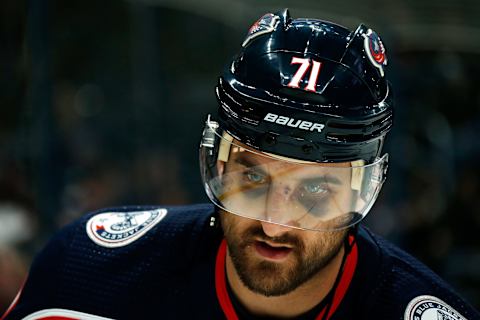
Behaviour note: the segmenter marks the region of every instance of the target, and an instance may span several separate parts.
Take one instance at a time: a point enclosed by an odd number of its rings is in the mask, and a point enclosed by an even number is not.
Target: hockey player
[[[359,319],[385,319],[428,320],[434,319],[477,320],[480,315],[433,272],[412,257],[359,224],[374,203],[385,179],[388,156],[382,153],[382,143],[392,124],[392,103],[390,86],[385,77],[386,58],[384,45],[376,33],[362,24],[354,32],[333,23],[310,19],[293,19],[285,9],[282,13],[264,15],[249,30],[240,52],[226,68],[215,90],[219,103],[218,115],[207,118],[200,145],[200,162],[203,181],[208,196],[215,206],[209,204],[180,207],[133,207],[104,210],[89,214],[59,232],[33,262],[27,282],[4,319],[239,319],[278,318],[348,320]]]

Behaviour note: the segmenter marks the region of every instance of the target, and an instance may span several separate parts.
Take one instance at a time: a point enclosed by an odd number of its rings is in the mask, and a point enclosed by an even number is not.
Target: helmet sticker
[[[385,53],[385,49],[384,45],[377,33],[370,29],[368,29],[367,32],[362,35],[364,38],[364,47],[368,57],[372,64],[377,68],[378,68],[382,77],[384,76],[384,72],[383,68],[387,63],[387,58]]]
[[[440,299],[436,297],[428,295],[423,295],[415,298],[411,300],[407,307],[405,311],[404,318],[406,320],[436,320],[440,319],[447,320],[466,320],[466,318],[461,315],[454,309],[449,305]]]
[[[291,63],[292,64],[300,64],[300,66],[295,74],[287,86],[294,88],[299,88],[300,82],[309,68],[310,66],[310,59],[304,58],[293,57]],[[312,70],[309,77],[308,85],[303,89],[309,91],[316,92],[316,86],[318,78],[321,65],[321,62],[316,61],[312,59],[313,65]]]
[[[125,212],[107,212],[98,214],[90,218],[86,225],[86,230],[87,234],[92,241],[101,246],[109,248],[120,247],[128,245],[138,239],[163,219],[167,213],[167,209],[159,209],[155,210],[149,211]]]
[[[280,19],[278,16],[271,13],[268,13],[264,15],[251,26],[243,43],[242,42],[242,47],[245,47],[250,41],[259,36],[263,34],[269,33],[274,31]]]

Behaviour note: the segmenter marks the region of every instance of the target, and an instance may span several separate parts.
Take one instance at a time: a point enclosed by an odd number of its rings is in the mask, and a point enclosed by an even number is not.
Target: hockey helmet
[[[341,229],[355,224],[365,216],[373,204],[385,178],[388,155],[380,156],[385,136],[392,126],[392,95],[384,70],[387,63],[384,46],[378,35],[363,24],[354,31],[330,22],[314,19],[291,19],[287,9],[278,14],[266,13],[250,28],[239,52],[227,66],[216,87],[216,93],[219,104],[218,122],[208,117],[200,149],[202,176],[208,196],[220,208],[241,216],[303,229],[322,230]]]

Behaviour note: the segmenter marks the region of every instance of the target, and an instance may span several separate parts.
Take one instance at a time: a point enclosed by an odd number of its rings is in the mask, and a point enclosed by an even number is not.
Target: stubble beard
[[[222,218],[222,224],[230,256],[236,271],[243,284],[251,291],[269,297],[285,295],[293,291],[313,277],[328,265],[339,252],[343,245],[346,232],[325,232],[313,243],[306,246],[302,239],[292,234],[287,233],[279,237],[269,237],[263,231],[261,224],[256,222],[240,233],[236,230],[234,222],[228,222],[228,213],[223,213]],[[272,243],[290,245],[292,249],[287,260],[279,263],[259,258],[254,252],[255,239],[267,240]]]

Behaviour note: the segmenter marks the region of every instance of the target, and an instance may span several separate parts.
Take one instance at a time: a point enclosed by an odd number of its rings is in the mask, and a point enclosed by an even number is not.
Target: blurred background
[[[102,207],[131,204],[184,204],[206,200],[200,181],[197,160],[198,141],[206,114],[216,110],[216,102],[213,89],[223,66],[238,49],[250,25],[265,13],[289,6],[292,17],[314,17],[334,21],[353,29],[362,21],[378,32],[386,45],[389,67],[387,72],[395,89],[396,101],[395,125],[385,147],[392,157],[389,176],[378,201],[367,219],[367,224],[374,230],[402,247],[430,266],[480,309],[480,209],[477,201],[480,197],[480,95],[480,2],[472,0],[395,0],[334,1],[178,0],[101,0],[40,1],[2,0],[0,8],[0,315],[10,302],[25,278],[32,257],[58,228],[87,212]]]

